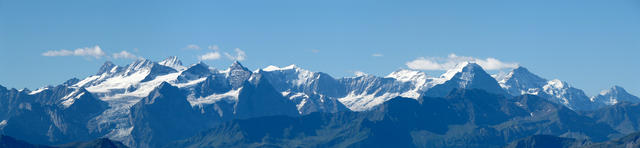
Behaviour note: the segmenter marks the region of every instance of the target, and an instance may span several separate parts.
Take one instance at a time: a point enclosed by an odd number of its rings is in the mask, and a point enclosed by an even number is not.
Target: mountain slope
[[[227,122],[190,138],[167,145],[167,147],[394,147],[501,147],[512,141],[538,133],[576,137],[584,137],[600,141],[606,140],[606,135],[616,132],[576,113],[565,107],[549,102],[544,99],[532,96],[511,100],[499,95],[488,93],[481,90],[456,90],[445,98],[422,98],[418,100],[406,98],[396,98],[388,101],[370,111],[360,112],[315,113],[300,117],[287,117],[283,116],[254,118]],[[590,129],[594,127],[598,130]]]
[[[583,147],[591,143],[587,142],[589,141],[578,140],[571,138],[565,138],[549,135],[535,135],[515,141],[505,147],[508,148],[572,148]]]
[[[629,134],[636,131],[640,131],[640,104],[637,103],[621,102],[614,105],[605,107],[595,111],[589,112],[588,111],[588,115],[599,122],[607,124],[618,131],[624,134]]]
[[[10,97],[1,99],[3,111],[5,115],[0,123],[0,131],[4,134],[31,142],[37,144],[56,144],[65,143],[78,140],[86,140],[95,138],[104,133],[102,133],[92,130],[87,123],[93,118],[99,115],[108,107],[106,103],[94,97],[93,95],[82,88],[78,88],[62,85],[54,87],[46,87],[35,91],[29,92],[13,90],[5,91],[4,97]]]
[[[235,111],[236,117],[242,119],[247,118],[280,115],[295,116],[299,115],[294,103],[284,97],[272,87],[268,80],[258,74],[252,77],[252,81],[250,84],[248,81],[244,83],[242,88],[239,93],[238,97],[238,101],[235,107]]]
[[[187,137],[207,127],[207,125],[212,124],[214,119],[201,118],[197,112],[190,105],[182,91],[168,83],[164,82],[155,90],[151,92],[150,96],[144,98],[132,107],[130,117],[133,126],[131,132],[132,137],[135,142],[132,146],[137,147],[156,147],[167,142]]]

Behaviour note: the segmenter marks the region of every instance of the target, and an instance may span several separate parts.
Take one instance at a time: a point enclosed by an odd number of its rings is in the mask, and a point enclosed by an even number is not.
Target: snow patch
[[[237,101],[238,100],[239,92],[243,89],[241,88],[238,89],[229,91],[225,93],[221,94],[214,94],[204,97],[196,98],[190,97],[187,99],[191,105],[191,106],[195,106],[205,104],[212,104],[219,101],[224,99],[225,100]]]
[[[385,93],[381,95],[377,96],[376,97],[377,92],[370,94],[366,94],[366,92],[364,92],[360,94],[355,94],[353,91],[346,96],[342,98],[337,99],[346,106],[353,111],[365,111],[370,109],[385,102],[386,101],[398,96],[400,95],[397,93]]]
[[[29,95],[32,95],[37,94],[45,90],[50,89],[47,87],[42,87],[44,88],[40,88],[29,93]]]

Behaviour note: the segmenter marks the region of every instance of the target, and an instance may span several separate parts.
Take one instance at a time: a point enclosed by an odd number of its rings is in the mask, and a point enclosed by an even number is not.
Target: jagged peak
[[[236,60],[236,61],[233,62],[230,67],[230,70],[236,70],[241,69],[245,71],[249,71],[249,69],[243,66],[240,62]]]
[[[161,84],[156,87],[157,90],[161,90],[172,89],[176,89],[178,88],[165,81],[164,80]]]
[[[518,67],[512,70],[514,73],[531,73],[528,69],[522,66],[518,65]]]
[[[181,70],[185,68],[180,60],[175,56],[170,56],[168,57],[162,61],[158,63],[158,64],[173,68],[177,70]]]
[[[68,80],[63,83],[63,85],[70,86],[71,86],[79,82],[81,80],[79,79],[74,77],[74,78]]]
[[[200,62],[192,65],[188,68],[185,68],[187,69],[181,72],[184,73],[189,73],[196,74],[194,73],[205,74],[211,74],[216,72],[216,70],[211,68],[211,67],[206,64],[202,62]]]
[[[147,66],[152,64],[153,62],[147,59],[139,59],[133,62],[129,65],[129,69],[139,69],[144,67],[148,67]]]
[[[97,73],[97,75],[103,74],[104,73],[109,72],[114,68],[118,66],[113,63],[114,62],[109,61],[105,61],[105,62],[100,68]]]
[[[190,66],[189,68],[198,67],[204,67],[209,68],[210,66],[205,63],[201,61],[197,63]]]
[[[531,72],[526,68],[521,66],[518,66],[518,68],[512,70],[505,78],[505,79],[518,78],[523,79],[527,79],[538,82],[539,81],[547,81],[547,80]]]
[[[473,62],[462,62],[458,64],[453,68],[448,70],[443,74],[442,74],[440,78],[445,80],[449,80],[453,78],[456,74],[461,73],[467,73],[471,74],[478,73],[486,73],[486,71],[479,65]]]
[[[182,62],[176,57],[178,56],[170,56],[166,58],[162,61],[169,62]]]
[[[562,81],[558,79],[554,79],[549,81],[548,80],[547,85],[552,87],[555,88],[561,88],[570,87],[567,82]]]
[[[485,71],[479,64],[471,62],[466,62],[466,66],[465,64],[462,70],[462,72],[481,71],[479,70],[484,71]]]
[[[439,77],[445,80],[449,80],[455,76],[458,73],[462,72],[465,67],[470,63],[468,62],[460,62],[462,63],[458,63],[454,68],[448,70]]]
[[[614,85],[614,87],[613,85],[611,89],[618,90],[626,91],[624,88],[618,85]]]
[[[604,90],[600,92],[600,95],[604,96],[607,95],[626,94],[628,94],[628,92],[622,87],[618,85],[615,85],[610,88],[605,90]]]

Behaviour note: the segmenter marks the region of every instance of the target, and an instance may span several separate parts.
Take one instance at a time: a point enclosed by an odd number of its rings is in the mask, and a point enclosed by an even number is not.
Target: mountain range
[[[538,134],[547,134],[571,138],[588,139],[596,142],[609,140],[640,130],[638,116],[640,99],[630,94],[618,85],[589,98],[583,91],[557,79],[549,80],[539,77],[523,67],[519,67],[508,73],[491,75],[476,63],[464,62],[436,77],[420,71],[403,69],[395,71],[386,76],[362,75],[353,77],[335,78],[323,72],[314,72],[292,65],[283,67],[271,66],[251,71],[237,61],[225,69],[217,69],[202,62],[186,66],[174,56],[159,62],[141,59],[124,66],[105,61],[96,74],[82,79],[73,78],[59,85],[43,87],[32,91],[27,89],[19,90],[0,87],[0,133],[36,144],[45,145],[57,145],[77,141],[86,141],[99,138],[110,138],[131,147],[200,147],[204,146],[223,147],[301,146],[307,147],[344,146],[369,147],[389,146],[426,147],[490,147],[503,146],[515,140]]]

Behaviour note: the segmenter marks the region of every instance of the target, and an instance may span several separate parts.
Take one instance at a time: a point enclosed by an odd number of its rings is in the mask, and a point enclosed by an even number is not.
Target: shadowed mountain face
[[[51,147],[40,145],[30,144],[30,143],[20,140],[14,138],[9,136],[4,135],[0,135],[0,148],[49,148]]]
[[[508,145],[507,148],[635,148],[640,147],[640,133],[632,133],[618,139],[595,143],[587,140],[579,140],[572,138],[564,138],[555,136],[547,135],[536,135],[521,139],[513,142]]]
[[[295,116],[299,115],[294,103],[284,97],[274,89],[264,77],[260,75],[256,75],[253,80],[253,84],[248,82],[244,83],[241,91],[238,96],[238,102],[235,107],[236,117],[243,119],[247,118],[268,116],[281,115]]]
[[[167,83],[162,83],[156,90],[152,91],[149,97],[145,97],[131,108],[131,118],[133,126],[132,132],[132,136],[137,143],[135,143],[134,147],[156,147],[167,142],[187,137],[194,134],[212,124],[219,119],[215,119],[202,118],[196,110],[192,109],[183,92],[177,88]]]
[[[640,130],[640,104],[637,103],[623,102],[615,105],[602,108],[596,111],[588,112],[587,111],[587,115],[598,121],[598,122],[608,124],[608,125],[624,134],[629,134],[634,132]]]
[[[564,148],[583,147],[589,144],[590,144],[590,142],[583,140],[578,140],[571,138],[565,138],[549,135],[536,135],[518,140],[510,144],[505,148]]]
[[[120,142],[110,140],[110,139],[105,138],[101,138],[89,141],[79,142],[75,142],[54,146],[38,145],[29,143],[21,140],[16,139],[12,137],[4,135],[0,135],[0,148],[127,148],[127,146],[126,146]]]
[[[75,88],[64,85],[60,85],[55,87],[48,87],[33,95],[23,91],[11,90],[0,90],[0,96],[4,96],[0,101],[1,108],[0,111],[3,119],[0,123],[0,131],[4,134],[12,136],[21,139],[29,139],[29,142],[37,144],[54,144],[65,143],[80,140],[88,140],[96,138],[102,133],[96,132],[88,127],[87,122],[104,111],[108,106],[106,103],[98,99],[82,88]]]
[[[536,133],[591,139],[595,141],[607,140],[606,136],[617,132],[604,124],[599,124],[587,117],[582,116],[563,106],[555,104],[536,96],[522,96],[511,99],[477,90],[455,90],[443,98],[423,98],[419,101],[405,98],[395,98],[368,112],[313,113],[309,115],[300,117],[287,117],[283,116],[255,118],[228,122],[193,137],[170,144],[166,147],[261,147],[265,146],[284,147],[337,147],[341,146],[364,147],[500,147],[512,141],[529,136]]]
[[[54,147],[63,148],[128,148],[123,143],[116,141],[111,140],[106,138],[101,138],[90,141],[78,142],[74,142],[66,144],[56,146]]]

